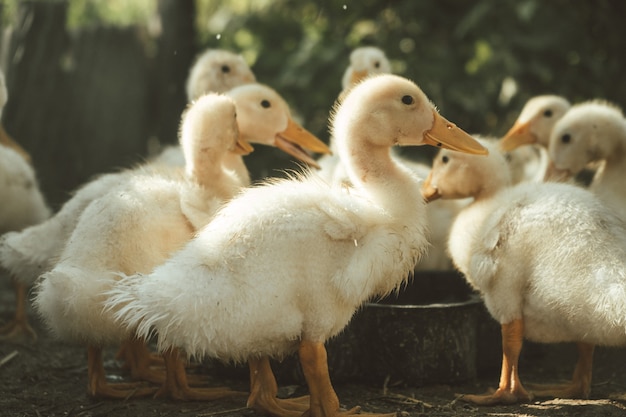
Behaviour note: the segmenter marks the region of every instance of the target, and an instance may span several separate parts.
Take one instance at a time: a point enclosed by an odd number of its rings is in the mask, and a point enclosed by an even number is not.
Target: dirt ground
[[[82,416],[86,417],[105,416],[135,417],[152,416],[234,417],[259,415],[245,407],[245,397],[211,402],[180,402],[152,399],[107,400],[91,399],[86,392],[86,356],[84,347],[65,344],[51,337],[31,312],[32,323],[38,334],[38,341],[16,342],[0,341],[0,416]],[[334,384],[342,405],[347,408],[359,405],[365,413],[397,412],[405,416],[517,416],[521,417],[540,416],[626,416],[626,403],[610,399],[616,394],[626,392],[626,349],[599,348],[596,352],[591,400],[548,399],[517,405],[489,407],[477,407],[466,404],[459,400],[458,393],[480,393],[497,384],[500,357],[493,357],[494,368],[469,381],[454,385],[406,386],[399,381],[390,381],[387,386],[340,382]],[[548,382],[569,379],[576,356],[573,346],[549,346],[526,345],[520,366],[523,381]],[[214,366],[207,365],[200,368],[209,385],[226,385],[238,390],[247,391],[247,378],[222,377]],[[5,274],[0,273],[0,322],[8,321],[13,311],[13,293]],[[110,349],[105,367],[111,378],[126,379],[124,371],[113,358],[115,351]],[[279,379],[280,395],[306,395],[306,387],[300,384],[285,383]]]

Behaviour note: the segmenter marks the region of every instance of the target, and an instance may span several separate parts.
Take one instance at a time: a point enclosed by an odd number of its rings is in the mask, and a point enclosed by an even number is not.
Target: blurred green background
[[[538,94],[562,94],[574,103],[599,97],[623,106],[626,100],[626,83],[621,79],[626,69],[626,2],[619,0],[450,0],[428,1],[404,0],[315,1],[305,0],[109,0],[3,1],[1,63],[7,77],[9,100],[1,118],[6,130],[32,154],[45,193],[54,208],[66,200],[74,188],[92,176],[140,161],[159,144],[176,143],[179,118],[185,105],[184,82],[195,55],[206,48],[224,48],[243,54],[260,81],[269,85],[283,95],[304,126],[327,142],[328,136],[327,116],[341,87],[341,77],[353,48],[371,44],[383,49],[392,62],[393,71],[417,82],[445,116],[469,132],[500,136],[509,128],[527,99]],[[246,159],[254,179],[280,174],[283,169],[297,167],[286,154],[260,146]],[[432,154],[421,149],[414,157]]]

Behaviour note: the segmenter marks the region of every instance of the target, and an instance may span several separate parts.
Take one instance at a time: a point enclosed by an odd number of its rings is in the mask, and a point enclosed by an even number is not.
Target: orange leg
[[[463,395],[462,400],[480,405],[511,404],[519,402],[527,402],[532,400],[532,396],[523,387],[519,378],[518,367],[519,357],[523,343],[524,327],[523,319],[517,319],[501,326],[502,338],[503,357],[500,381],[498,389],[493,394],[477,395]]]
[[[352,415],[360,413],[360,407],[355,407],[346,411],[340,409],[338,398],[331,384],[327,362],[327,353],[323,343],[316,342],[305,341],[300,342],[299,353],[300,360],[310,393],[310,410],[304,415],[307,417],[334,417]],[[368,416],[391,417],[396,416],[396,413],[386,414],[373,414],[367,413]]]
[[[145,396],[154,394],[156,389],[144,386],[139,383],[120,383],[112,384],[107,382],[105,378],[105,373],[103,365],[102,348],[93,346],[88,346],[88,391],[91,396],[102,398],[113,398],[122,399]]]
[[[173,348],[163,353],[163,356],[166,369],[166,378],[162,386],[155,395],[155,397],[169,397],[178,400],[207,400],[209,401],[227,397],[242,395],[247,395],[247,393],[235,391],[225,387],[207,388],[190,388],[188,382],[184,362],[180,357],[178,349]]]
[[[592,373],[593,355],[595,346],[587,343],[579,342],[577,346],[579,354],[578,360],[575,368],[571,382],[560,384],[527,384],[528,387],[537,397],[577,398],[588,399],[590,394]]]
[[[250,380],[250,393],[247,403],[247,407],[253,409],[259,413],[275,417],[301,417],[305,411],[309,409],[309,396],[305,396],[291,399],[280,399],[276,397],[278,391],[278,387],[267,356],[261,358],[249,358]]]
[[[116,356],[116,360],[123,360],[125,367],[129,369],[134,379],[143,380],[156,383],[163,383],[165,380],[165,371],[163,367],[164,362],[162,356],[151,353],[144,342],[135,338],[132,338],[123,342]],[[154,369],[154,365],[161,366],[161,369]]]
[[[35,332],[29,324],[26,309],[26,287],[14,279],[13,282],[15,288],[16,298],[16,307],[14,319],[0,328],[1,339],[6,339],[13,340],[29,338],[36,340],[37,336]]]

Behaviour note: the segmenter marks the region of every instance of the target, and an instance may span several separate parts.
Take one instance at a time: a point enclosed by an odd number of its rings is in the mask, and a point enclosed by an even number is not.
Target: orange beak
[[[434,123],[431,129],[425,133],[423,143],[437,147],[450,149],[456,151],[472,154],[481,155],[487,155],[488,151],[477,141],[474,138],[433,110],[434,118]]]
[[[241,139],[238,139],[235,145],[234,153],[238,154],[239,155],[247,155],[254,151],[254,149],[247,141],[240,138]]]
[[[537,136],[530,131],[530,122],[516,122],[501,140],[498,147],[504,152],[509,152],[523,145],[532,144],[537,143]]]
[[[319,169],[319,165],[310,155],[307,151],[325,154],[330,154],[331,150],[318,138],[291,119],[289,119],[287,128],[282,132],[278,133],[275,138],[275,146],[292,156],[309,165]]]
[[[423,183],[421,189],[421,193],[425,201],[428,203],[438,199],[441,197],[438,188],[432,185],[432,170],[426,179]]]
[[[350,85],[353,86],[360,82],[368,76],[369,74],[367,70],[363,70],[359,71],[354,71],[351,76],[350,79]]]

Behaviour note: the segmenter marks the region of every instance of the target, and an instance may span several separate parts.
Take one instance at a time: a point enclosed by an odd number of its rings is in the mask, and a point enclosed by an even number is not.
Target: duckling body
[[[38,182],[34,170],[18,152],[4,145],[0,145],[0,193],[3,202],[0,206],[0,234],[16,230],[20,230],[25,227],[44,220],[50,215],[50,211],[41,192],[38,187]]]
[[[435,160],[431,174],[424,184],[425,195],[430,193],[446,198],[460,198],[472,196],[476,199],[457,216],[450,233],[449,250],[455,264],[472,286],[480,292],[491,315],[502,325],[504,358],[500,386],[496,393],[483,396],[464,396],[469,401],[481,404],[505,403],[530,400],[533,396],[522,386],[517,373],[517,362],[523,338],[544,343],[573,342],[578,343],[581,354],[572,383],[557,387],[536,389],[534,394],[573,397],[589,396],[593,345],[620,346],[626,344],[626,224],[589,191],[573,185],[557,183],[523,183],[512,187],[509,175],[494,175],[506,162],[497,151],[482,159],[442,150]]]
[[[252,380],[249,406],[274,415],[291,415],[308,410],[311,416],[338,416],[339,404],[328,377],[324,342],[342,329],[359,306],[370,297],[389,293],[404,282],[426,246],[424,204],[414,177],[391,159],[390,148],[393,144],[424,144],[436,136],[444,143],[456,143],[462,149],[478,152],[483,150],[457,129],[434,129],[436,114],[417,85],[399,77],[381,76],[370,79],[352,90],[335,114],[333,130],[353,184],[350,189],[337,185],[331,186],[312,175],[274,182],[247,190],[227,204],[206,227],[183,249],[147,276],[134,275],[121,280],[113,291],[110,304],[119,310],[118,316],[127,326],[138,329],[138,334],[145,337],[155,330],[161,350],[177,345],[192,355],[210,355],[225,360],[249,360]],[[275,382],[266,367],[268,357],[281,357],[297,349],[311,392],[310,403],[294,410],[278,400],[269,401],[269,396],[275,397]],[[377,109],[381,118],[372,121],[371,113]],[[165,288],[177,287],[176,297]]]

